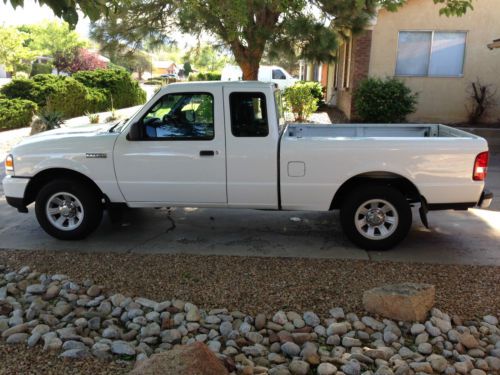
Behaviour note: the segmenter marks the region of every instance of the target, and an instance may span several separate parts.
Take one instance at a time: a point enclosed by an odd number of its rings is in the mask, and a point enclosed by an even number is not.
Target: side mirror
[[[134,122],[130,127],[130,129],[126,137],[128,141],[137,141],[141,139],[142,138],[140,122]]]

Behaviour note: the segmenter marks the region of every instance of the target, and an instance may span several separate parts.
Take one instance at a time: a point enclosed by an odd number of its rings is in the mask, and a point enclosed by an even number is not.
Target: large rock
[[[364,308],[369,312],[387,317],[392,319],[406,321],[424,321],[428,313],[433,306],[435,301],[435,286],[428,284],[406,283],[381,286],[364,292],[363,297]]]
[[[130,375],[154,375],[158,374],[195,375],[228,375],[229,373],[220,360],[209,350],[205,344],[198,342],[191,345],[176,346],[171,350],[155,354],[148,359],[143,361],[138,361],[133,371],[130,372]]]
[[[34,135],[48,130],[48,128],[44,121],[37,117],[34,117],[31,124],[31,130],[30,135]]]

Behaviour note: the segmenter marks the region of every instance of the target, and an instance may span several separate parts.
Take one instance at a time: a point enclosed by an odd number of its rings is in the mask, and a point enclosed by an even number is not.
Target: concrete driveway
[[[227,255],[363,259],[460,264],[500,265],[500,153],[492,156],[487,185],[496,194],[496,200],[490,210],[481,210],[433,212],[428,216],[432,229],[428,230],[421,225],[417,212],[414,212],[414,225],[407,239],[396,248],[385,252],[368,252],[354,247],[342,233],[337,213],[277,212],[246,210],[182,208],[166,209],[138,209],[125,211],[121,224],[112,224],[106,215],[97,232],[85,240],[77,242],[67,242],[56,240],[45,234],[37,223],[31,205],[29,214],[20,214],[7,204],[0,187],[0,248],[30,250],[42,249],[87,252],[111,251],[116,252],[212,254]]]

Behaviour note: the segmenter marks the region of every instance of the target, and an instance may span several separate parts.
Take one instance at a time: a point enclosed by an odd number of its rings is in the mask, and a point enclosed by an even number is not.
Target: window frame
[[[466,67],[466,63],[468,32],[467,30],[446,30],[438,29],[434,30],[424,29],[403,29],[398,31],[396,54],[394,70],[394,77],[409,77],[432,78],[464,78],[464,72]],[[465,34],[464,43],[464,50],[462,60],[462,70],[461,74],[457,75],[431,75],[429,74],[431,67],[432,57],[434,42],[434,33],[458,33]],[[431,34],[430,45],[429,57],[427,70],[427,74],[423,75],[419,74],[397,74],[397,68],[398,58],[400,42],[400,33],[408,33],[412,32],[429,33]]]
[[[214,141],[216,136],[215,123],[215,98],[213,93],[209,92],[189,91],[184,92],[175,92],[167,93],[162,96],[151,105],[148,109],[144,115],[142,115],[138,122],[144,127],[144,118],[149,114],[151,109],[155,107],[163,98],[169,95],[192,95],[190,96],[199,95],[209,95],[212,99],[213,128],[213,135],[211,139],[205,138],[201,138],[179,137],[175,138],[159,137],[151,138],[147,137],[146,133],[144,128],[142,130],[142,136],[140,141],[200,141]]]
[[[236,138],[267,138],[271,134],[270,130],[269,115],[267,99],[267,95],[261,91],[231,91],[228,98],[229,100],[229,111],[230,123],[231,135]],[[267,133],[265,136],[259,135],[247,136],[243,136],[235,135],[233,129],[233,118],[232,114],[233,108],[231,104],[231,97],[234,93],[239,95],[244,94],[250,94],[257,95],[259,98],[262,97],[265,108],[262,109],[265,110],[265,115],[267,127]],[[273,97],[274,99],[274,94]]]

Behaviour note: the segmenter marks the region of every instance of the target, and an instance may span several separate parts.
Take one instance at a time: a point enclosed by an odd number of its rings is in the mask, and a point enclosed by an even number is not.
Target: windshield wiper
[[[119,121],[109,129],[109,132],[114,132],[113,130],[119,126],[119,125],[123,125],[127,120],[128,122],[128,119],[124,119],[124,120]]]

